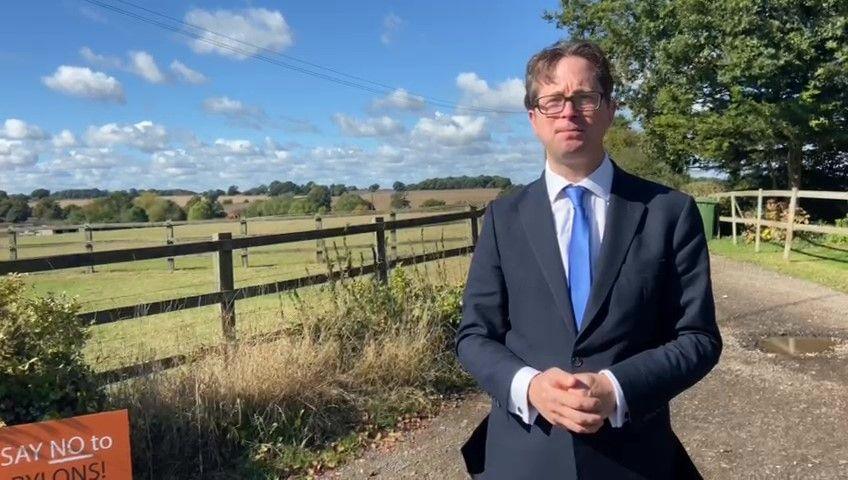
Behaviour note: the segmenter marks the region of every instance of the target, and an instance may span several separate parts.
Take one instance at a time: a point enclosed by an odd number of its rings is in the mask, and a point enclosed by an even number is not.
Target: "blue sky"
[[[0,190],[28,193],[35,188],[184,188],[199,190],[237,185],[244,189],[275,180],[389,186],[395,179],[408,183],[434,176],[496,174],[524,183],[536,177],[543,168],[541,148],[534,139],[522,107],[524,65],[531,54],[565,35],[540,18],[544,10],[557,8],[553,0],[403,2],[399,1],[251,2],[194,3],[133,0],[153,12],[146,12],[118,0],[96,0],[174,27],[191,28],[156,13],[199,27],[206,43],[81,0],[57,0],[45,2],[17,2],[5,11],[0,42]],[[366,86],[375,93],[324,80],[247,56],[251,53]],[[294,57],[364,80],[355,80],[278,55]],[[204,30],[231,37],[216,37]]]

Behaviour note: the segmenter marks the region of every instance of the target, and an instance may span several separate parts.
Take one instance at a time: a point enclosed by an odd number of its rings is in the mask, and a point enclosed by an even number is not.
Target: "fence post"
[[[756,228],[755,247],[755,252],[760,252],[760,242],[762,215],[763,189],[761,187],[758,191],[757,210]]]
[[[736,205],[735,194],[731,194],[731,207],[732,229],[732,242],[735,246],[737,243],[737,236],[736,213]]]
[[[398,258],[397,251],[397,228],[393,224],[390,230],[390,259],[394,260]],[[393,209],[390,213],[390,221],[392,222],[396,221],[397,217],[396,213]]]
[[[9,260],[17,260],[18,255],[17,254],[17,233],[15,229],[11,227],[8,228],[9,238]]]
[[[249,264],[248,253],[248,248],[244,247],[241,251],[241,260],[243,268],[248,268]],[[240,221],[241,231],[241,235],[245,237],[248,235],[248,231],[247,222],[246,218],[241,218]]]
[[[376,249],[377,277],[380,282],[386,283],[388,278],[388,266],[386,256],[386,249],[385,226],[382,215],[374,218],[374,222],[377,226],[375,231],[376,239]]]
[[[174,228],[172,223],[170,219],[168,219],[165,226],[166,228],[166,245],[174,245]],[[175,261],[174,257],[167,257],[167,263],[169,272],[173,273],[175,269]]]
[[[794,230],[795,212],[797,207],[798,195],[798,189],[793,187],[790,200],[788,224],[787,226],[785,243],[783,256],[784,260],[789,260],[790,253]]]
[[[226,341],[230,342],[234,341],[236,337],[235,326],[235,299],[230,296],[234,288],[234,280],[232,246],[230,241],[232,238],[232,233],[228,232],[214,234],[213,240],[218,241],[224,241],[214,258],[214,267],[217,272],[218,286],[218,292],[222,292],[223,296],[220,306],[222,329],[223,335]]]
[[[86,223],[84,227],[85,248],[87,253],[93,253],[93,232],[92,228],[90,224]],[[89,273],[94,273],[95,269],[92,263],[89,267]]]
[[[475,247],[477,243],[478,239],[478,218],[476,213],[478,209],[473,205],[469,205],[468,210],[471,214],[470,218],[471,240],[471,245]]]
[[[316,262],[321,263],[324,261],[324,239],[316,239]],[[316,230],[322,230],[322,217],[316,213],[315,218],[315,226]]]

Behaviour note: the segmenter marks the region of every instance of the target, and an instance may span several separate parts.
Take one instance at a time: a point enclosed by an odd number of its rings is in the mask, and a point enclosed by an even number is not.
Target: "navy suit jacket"
[[[549,479],[660,479],[697,478],[699,474],[671,429],[668,401],[705,376],[719,360],[722,344],[716,321],[707,247],[700,214],[692,197],[625,172],[615,164],[604,235],[581,331],[576,331],[565,273],[557,244],[552,212],[543,176],[513,195],[493,201],[485,212],[481,233],[472,260],[463,299],[463,317],[455,338],[458,360],[492,398],[492,410],[462,449],[469,472],[490,480]],[[595,434],[577,434],[549,424],[540,414],[531,426],[506,410],[513,375],[525,364],[542,371],[555,366],[569,372],[597,372],[607,367],[619,382],[629,408],[629,419],[622,428],[613,429],[608,422]]]

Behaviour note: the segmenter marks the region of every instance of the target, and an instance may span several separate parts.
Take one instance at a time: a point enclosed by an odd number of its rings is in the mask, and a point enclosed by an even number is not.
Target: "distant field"
[[[176,258],[176,271],[169,273],[165,259],[150,260],[99,266],[93,275],[82,269],[68,269],[26,275],[25,280],[38,293],[55,292],[76,297],[86,312],[215,291],[216,287],[211,254]],[[220,342],[221,330],[216,307],[211,306],[93,327],[93,338],[86,351],[89,361],[99,370],[193,350],[200,346]],[[249,268],[242,268],[238,250],[234,254],[236,287],[266,283],[326,271],[326,264],[316,262],[316,244],[315,240],[290,244],[249,249]],[[398,231],[398,256],[470,245],[469,221]],[[241,335],[275,329],[293,313],[290,294],[284,293],[237,302],[238,329]],[[164,244],[165,228],[159,227],[94,232],[95,251],[134,248]],[[83,236],[79,232],[46,236],[19,236],[19,258],[83,252]],[[325,240],[330,259],[335,259],[337,252],[350,251],[355,264],[372,262],[373,233]],[[228,232],[240,237],[239,222],[223,222],[178,226],[174,228],[177,243],[210,239],[216,232]],[[309,219],[248,222],[249,235],[291,232],[314,229],[314,221]],[[324,220],[324,228],[373,222],[373,215],[329,217]],[[467,259],[447,260],[454,278],[464,278]],[[8,255],[8,238],[0,238],[0,251]],[[407,213],[397,217],[408,218],[429,214]]]

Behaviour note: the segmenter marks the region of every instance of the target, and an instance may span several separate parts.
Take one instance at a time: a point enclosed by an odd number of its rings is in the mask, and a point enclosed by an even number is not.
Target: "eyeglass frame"
[[[581,91],[569,96],[559,93],[541,96],[537,97],[534,101],[534,108],[539,111],[539,113],[546,116],[561,114],[565,109],[566,102],[571,102],[575,109],[582,112],[587,112],[596,111],[600,109],[601,104],[604,99],[604,94],[600,91]],[[587,109],[581,109],[576,107],[573,100],[575,96],[589,94],[597,95],[597,102],[593,108]],[[562,109],[555,111],[543,111],[540,107],[540,100],[549,97],[563,97]]]

